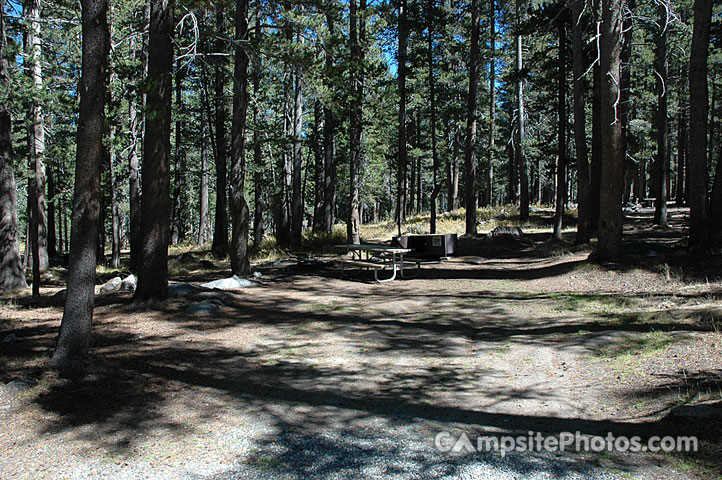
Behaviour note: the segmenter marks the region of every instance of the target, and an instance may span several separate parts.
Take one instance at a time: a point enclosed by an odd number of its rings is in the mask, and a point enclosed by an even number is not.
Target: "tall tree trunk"
[[[687,160],[687,107],[686,102],[684,98],[680,98],[680,103],[678,111],[677,130],[677,177],[675,199],[678,206],[684,205],[685,200],[685,184],[686,180],[685,171]],[[686,78],[685,70],[683,67],[681,78]]]
[[[304,208],[302,182],[302,139],[303,113],[303,99],[304,77],[303,67],[296,64],[294,79],[293,118],[292,133],[293,133],[292,186],[291,209],[291,247],[298,250],[301,246],[303,220],[304,214]]]
[[[655,210],[653,224],[667,228],[667,204],[668,192],[667,188],[669,173],[668,128],[668,103],[667,99],[668,77],[668,71],[667,48],[669,32],[667,25],[668,13],[664,3],[659,3],[658,8],[658,20],[661,30],[657,39],[656,52],[656,72],[657,108],[655,121],[657,132],[656,176],[657,183],[656,187],[657,195],[655,201]]]
[[[630,198],[630,187],[633,182],[635,165],[628,160],[627,150],[628,140],[629,120],[631,105],[631,87],[632,53],[634,30],[634,22],[635,0],[626,0],[626,9],[629,13],[624,15],[622,27],[623,29],[623,43],[621,53],[621,77],[619,107],[619,114],[622,130],[622,156],[624,160],[624,192],[623,201],[628,202]]]
[[[486,190],[485,205],[491,205],[494,203],[494,196],[493,192],[494,184],[494,161],[496,117],[496,36],[496,17],[495,0],[490,0],[490,48],[489,71],[489,129],[488,152],[488,163],[486,179]]]
[[[601,51],[600,67],[603,78],[601,102],[602,158],[602,182],[600,194],[600,211],[598,257],[601,262],[615,259],[622,253],[622,219],[621,204],[623,191],[623,166],[624,166],[621,123],[618,113],[617,100],[619,96],[622,35],[622,0],[602,0]]]
[[[359,233],[360,219],[359,208],[359,189],[362,148],[361,142],[363,117],[363,96],[364,78],[363,65],[364,57],[361,44],[365,41],[365,19],[364,19],[366,0],[359,0],[358,13],[355,0],[350,0],[349,28],[351,59],[352,63],[350,79],[350,89],[352,97],[349,132],[349,142],[350,146],[349,159],[349,216],[347,226],[347,238],[349,243],[359,244]]]
[[[417,184],[416,180],[417,174],[417,163],[416,158],[412,157],[410,160],[410,168],[408,182],[409,180],[409,187],[407,208],[407,212],[411,214],[416,213],[415,206],[415,201],[417,193],[416,188]],[[416,124],[415,117],[418,113],[414,110],[412,110],[409,115],[409,122],[407,134],[408,141],[413,151],[420,146],[417,143],[418,136],[416,132]]]
[[[115,143],[116,139],[116,127],[118,119],[114,113],[111,113],[111,117],[106,120],[107,133],[108,137],[106,150],[107,166],[106,164],[109,192],[109,201],[111,209],[111,257],[110,266],[117,269],[120,265],[121,236],[120,235],[120,214],[118,202],[118,198],[119,194],[115,177],[116,153]],[[111,104],[110,87],[116,82],[117,76],[114,65],[110,65],[107,72],[108,80],[108,84],[106,103]],[[113,42],[113,24],[114,18],[113,4],[108,5],[109,29],[109,40],[112,45]]]
[[[24,7],[24,15],[29,25],[25,35],[26,58],[29,64],[27,71],[33,84],[33,95],[28,108],[30,120],[27,133],[29,160],[29,169],[32,173],[29,183],[28,199],[29,205],[29,226],[30,250],[25,250],[32,260],[32,294],[34,299],[39,298],[40,270],[48,268],[47,242],[47,226],[45,192],[45,168],[43,155],[45,149],[43,108],[37,97],[43,91],[42,78],[40,26],[40,0],[26,0]]]
[[[172,225],[171,244],[176,245],[184,240],[185,234],[184,210],[185,208],[185,192],[186,188],[185,183],[186,159],[183,144],[184,125],[183,121],[185,113],[182,98],[183,73],[181,63],[178,59],[176,66],[176,78],[175,93],[176,101],[175,142],[174,169],[174,181],[172,211]]]
[[[585,84],[584,75],[585,71],[582,15],[584,10],[585,0],[574,0],[572,16],[573,34],[573,74],[574,96],[574,125],[575,147],[577,160],[578,180],[577,196],[578,200],[578,227],[575,242],[578,245],[589,243],[591,232],[591,191],[586,130],[585,99]]]
[[[312,229],[314,234],[321,232],[323,228],[324,172],[324,167],[323,146],[321,141],[322,115],[322,102],[318,97],[314,103],[314,118],[313,129],[311,139],[314,162],[314,203]]]
[[[141,223],[143,239],[142,262],[138,278],[138,285],[134,298],[138,300],[163,299],[167,297],[168,275],[168,248],[170,237],[171,200],[170,195],[170,136],[173,48],[172,40],[173,28],[173,0],[151,0],[151,18],[149,36],[148,82],[151,87],[147,93],[147,111],[144,140],[144,160],[142,168],[143,191],[141,198]]]
[[[336,201],[335,134],[335,117],[329,100],[328,104],[324,104],[324,129],[323,134],[324,156],[324,194],[323,217],[323,231],[326,233],[331,233],[335,222],[334,215],[334,208]],[[332,14],[328,13],[326,15],[328,34],[328,38],[325,43],[325,81],[330,88],[330,81],[334,64],[333,47],[334,24]]]
[[[27,286],[23,267],[19,256],[18,237],[16,190],[12,158],[12,120],[10,110],[5,102],[0,102],[0,292],[23,288]],[[7,62],[5,55],[6,38],[5,33],[5,21],[4,4],[0,2],[0,91],[10,91],[10,81]]]
[[[600,205],[600,193],[602,177],[602,134],[601,115],[602,77],[599,62],[596,62],[593,68],[592,120],[591,178],[590,213],[590,221],[592,236],[597,235],[599,227]],[[593,0],[592,12],[594,20],[598,28],[600,28],[599,12],[600,6],[600,0]]]
[[[558,41],[559,45],[558,60],[558,103],[557,107],[558,115],[558,158],[556,172],[557,179],[556,186],[556,204],[553,234],[554,239],[561,240],[562,236],[563,223],[567,186],[567,173],[566,169],[567,161],[567,122],[566,99],[566,69],[567,59],[566,36],[566,16],[562,15],[556,20],[559,22],[558,31]],[[540,184],[541,182],[541,171],[540,173]]]
[[[109,35],[106,0],[82,0],[82,72],[80,84],[80,105],[77,138],[76,170],[74,191],[72,229],[66,300],[60,330],[53,355],[50,361],[50,366],[63,372],[72,374],[81,370],[84,356],[89,344],[93,312],[97,238],[99,227],[100,180],[103,157],[104,111],[106,96],[106,71],[109,48]]]
[[[264,172],[265,166],[263,162],[260,129],[260,105],[259,107],[261,58],[260,54],[256,52],[253,57],[253,94],[254,98],[253,123],[253,157],[255,170],[254,173],[254,218],[253,222],[254,242],[254,247],[259,247],[264,238],[263,205],[263,200]],[[260,16],[256,15],[256,44],[258,44],[260,39]]]
[[[523,73],[523,55],[522,36],[520,32],[516,33],[516,72],[518,77],[516,81],[517,121],[517,139],[515,152],[519,175],[520,185],[520,193],[519,197],[520,207],[520,217],[522,221],[529,219],[529,195],[528,172],[527,162],[524,148],[526,135],[525,130],[525,121],[524,98],[523,88],[524,84]],[[516,0],[516,15],[517,29],[519,29],[522,21],[522,0]]]
[[[706,247],[709,224],[707,193],[708,186],[707,157],[708,95],[707,65],[710,36],[710,28],[712,13],[712,0],[694,0],[694,17],[693,36],[690,57],[689,88],[690,128],[689,132],[688,171],[689,190],[688,195],[690,210],[689,244],[690,250],[701,250]]]
[[[406,134],[406,103],[407,99],[406,84],[407,57],[408,39],[407,10],[406,0],[400,0],[399,9],[398,42],[398,67],[397,71],[398,75],[399,104],[398,117],[398,164],[397,187],[397,209],[396,216],[398,235],[401,235],[402,224],[405,218],[406,198],[406,181],[408,157]]]
[[[141,221],[140,194],[139,165],[139,157],[138,153],[139,141],[138,131],[140,127],[142,119],[137,110],[138,94],[137,85],[131,84],[129,90],[128,107],[129,131],[130,143],[128,153],[129,175],[128,173],[129,191],[129,208],[130,212],[129,231],[130,260],[129,265],[131,271],[136,272],[140,271],[142,246]],[[135,49],[135,39],[131,37],[131,50]]]
[[[465,151],[465,205],[466,209],[465,222],[465,234],[470,235],[476,235],[476,162],[477,106],[478,74],[479,46],[479,21],[480,13],[479,0],[472,0],[471,9],[471,44],[469,62],[469,86],[467,102],[467,121]]]
[[[215,113],[215,139],[216,143],[215,154],[216,178],[216,198],[214,231],[211,249],[214,256],[218,258],[224,258],[228,253],[228,223],[227,192],[227,148],[226,121],[227,115],[225,95],[225,69],[227,62],[224,57],[220,56],[215,60],[214,85]],[[216,35],[222,38],[225,34],[225,16],[222,0],[218,0],[216,4]],[[216,52],[222,52],[225,48],[222,40],[218,39],[215,46]]]
[[[454,113],[454,128],[452,144],[452,155],[450,163],[449,201],[450,211],[457,210],[459,207],[459,187],[460,165],[460,159],[462,148],[462,127],[458,113]]]
[[[111,268],[117,269],[120,265],[121,238],[120,233],[120,214],[118,202],[118,192],[114,169],[116,162],[116,155],[114,147],[116,131],[115,125],[111,124],[109,128],[108,141],[108,175],[110,186],[111,226],[112,241],[111,250]]]
[[[56,197],[57,191],[55,184],[55,176],[52,168],[47,168],[47,189],[48,193],[47,212],[47,249],[49,258],[57,257],[57,236],[55,215],[56,213]]]
[[[249,56],[246,50],[246,45],[248,41],[248,0],[239,0],[236,7],[235,18],[235,29],[233,113],[231,140],[230,205],[232,225],[232,242],[230,251],[231,263],[231,269],[234,275],[250,275],[250,265],[248,255],[249,216],[249,209],[244,196],[244,185],[246,165],[245,158],[245,137],[246,117],[248,101],[247,92]]]
[[[432,191],[430,201],[430,234],[436,233],[437,210],[437,198],[443,184],[439,179],[439,161],[437,149],[436,116],[436,107],[435,84],[433,54],[433,26],[435,17],[434,12],[435,3],[434,0],[428,0],[428,14],[427,22],[428,38],[427,59],[429,74],[428,80],[429,84],[430,102],[431,141],[432,159]]]
[[[722,245],[722,150],[720,150],[718,159],[710,197],[710,212],[709,247],[719,249]]]
[[[200,138],[201,160],[200,185],[199,192],[199,213],[198,230],[197,245],[202,246],[206,244],[208,240],[208,225],[209,203],[209,164],[207,143],[205,129],[206,131],[206,119],[204,113],[204,108],[200,108]]]

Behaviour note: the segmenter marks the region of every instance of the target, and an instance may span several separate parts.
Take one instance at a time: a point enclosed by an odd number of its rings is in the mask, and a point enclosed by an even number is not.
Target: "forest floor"
[[[672,208],[670,229],[650,228],[650,211],[626,215],[624,262],[601,266],[587,261],[591,250],[573,247],[571,229],[563,242],[550,242],[550,230],[533,229],[519,241],[496,242],[483,236],[460,239],[459,256],[442,264],[425,266],[418,278],[377,284],[364,275],[343,275],[336,269],[302,270],[286,263],[253,266],[263,274],[260,285],[231,292],[194,291],[149,308],[132,305],[128,292],[97,296],[87,377],[77,382],[58,378],[46,368],[62,314],[62,301],[51,296],[63,286],[60,271],[41,290],[46,299],[42,306],[30,306],[29,293],[6,299],[0,308],[0,340],[14,334],[14,341],[0,343],[0,479],[85,478],[233,479],[238,478],[591,478],[700,479],[722,478],[722,256],[692,257],[682,247],[686,211]],[[698,453],[546,452],[443,452],[434,447],[438,432],[449,432],[449,438],[487,436],[578,433],[583,436],[664,436],[693,435],[699,437]],[[229,275],[226,263],[213,270],[186,267],[176,281],[196,284]],[[191,313],[187,309],[205,300],[220,307],[211,313]],[[536,212],[537,225],[548,221],[549,211]]]

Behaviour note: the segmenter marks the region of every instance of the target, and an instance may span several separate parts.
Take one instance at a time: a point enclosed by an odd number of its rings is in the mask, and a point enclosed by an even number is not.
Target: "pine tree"
[[[16,190],[12,159],[12,119],[7,98],[10,93],[11,86],[5,50],[6,40],[4,3],[0,1],[0,292],[27,287],[18,249],[18,239]]]
[[[134,299],[139,300],[163,299],[167,297],[168,275],[168,248],[170,237],[171,202],[170,197],[170,138],[173,49],[172,39],[173,29],[173,0],[151,0],[149,43],[147,109],[144,142],[144,157],[142,169],[141,223],[143,240],[142,261],[138,278],[138,284]]]
[[[93,312],[97,242],[100,219],[100,179],[103,160],[103,138],[105,126],[106,72],[109,47],[109,35],[106,0],[82,0],[82,73],[80,85],[80,111],[78,123],[76,169],[73,203],[73,220],[66,300],[60,330],[50,366],[67,374],[75,374],[82,370],[83,359],[89,344]]]

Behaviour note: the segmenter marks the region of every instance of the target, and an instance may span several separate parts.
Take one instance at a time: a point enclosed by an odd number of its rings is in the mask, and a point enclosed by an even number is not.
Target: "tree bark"
[[[130,141],[128,155],[129,173],[128,177],[129,187],[129,207],[130,213],[129,230],[130,260],[129,264],[130,270],[137,273],[140,269],[141,261],[142,244],[141,221],[140,195],[139,162],[138,148],[139,144],[138,131],[140,127],[141,117],[138,113],[136,105],[138,101],[138,90],[136,85],[131,84],[129,89],[128,104],[129,133]],[[131,38],[132,45],[130,49],[134,49],[135,40]]]
[[[312,230],[315,235],[323,230],[324,173],[324,167],[323,146],[321,140],[322,116],[322,103],[319,97],[314,102],[314,115],[313,130],[311,138],[313,156],[314,160],[314,202]]]
[[[490,0],[490,48],[489,71],[489,130],[488,153],[488,163],[486,179],[486,184],[485,205],[492,205],[494,202],[494,161],[496,118],[496,17],[495,0]]]
[[[523,88],[524,84],[523,71],[523,57],[522,36],[520,32],[516,33],[516,71],[517,77],[516,84],[517,118],[517,139],[515,152],[518,169],[520,185],[520,193],[519,197],[520,207],[520,218],[523,222],[529,218],[529,195],[528,172],[527,162],[524,148],[526,135],[525,130],[525,121],[524,98]],[[517,29],[520,28],[522,20],[522,0],[516,0],[516,15]]]
[[[400,0],[399,8],[398,43],[398,81],[399,99],[398,122],[398,164],[397,187],[397,207],[396,218],[398,235],[401,235],[402,224],[405,218],[406,198],[406,181],[408,157],[406,134],[406,104],[407,100],[406,83],[407,56],[408,40],[407,9],[406,0]]]
[[[323,215],[323,231],[329,235],[332,231],[335,220],[334,217],[334,206],[336,202],[336,178],[335,155],[335,117],[329,100],[323,105],[324,125],[323,137],[324,159],[324,182]],[[325,73],[327,88],[331,85],[330,78],[332,74],[334,64],[334,60],[332,52],[333,43],[332,38],[334,34],[334,24],[332,14],[326,13],[328,36],[325,47]]]
[[[16,188],[12,160],[12,118],[7,102],[3,101],[0,104],[0,292],[19,289],[27,287],[24,271],[19,253],[18,238]],[[0,3],[0,92],[4,94],[10,90],[10,81],[5,52],[6,41],[4,4]]]
[[[602,133],[601,117],[602,75],[598,61],[593,68],[592,120],[591,174],[590,215],[590,224],[592,237],[597,234],[599,227],[600,205],[600,193],[602,177]],[[600,28],[599,12],[600,6],[600,0],[593,0],[593,7],[592,8],[593,18],[598,28]]]
[[[624,15],[622,27],[623,29],[623,43],[621,53],[621,76],[619,110],[619,114],[622,125],[622,154],[624,161],[624,190],[623,201],[626,202],[630,200],[630,187],[633,182],[632,178],[635,172],[631,171],[636,167],[628,159],[627,153],[629,122],[631,103],[630,99],[631,95],[631,88],[632,52],[634,32],[634,20],[635,0],[626,0],[626,10],[628,14]]]
[[[55,181],[55,175],[52,168],[46,169],[47,177],[47,248],[49,259],[58,256],[57,246],[56,211],[56,197],[57,191]]]
[[[435,84],[433,53],[433,26],[435,17],[434,12],[435,3],[434,0],[428,0],[428,16],[427,20],[428,40],[427,57],[430,100],[431,146],[432,154],[432,191],[430,201],[430,234],[436,234],[437,208],[437,198],[443,184],[439,180],[439,161],[437,149],[436,126],[436,107]]]
[[[253,94],[255,99],[254,103],[253,118],[253,155],[255,171],[254,172],[254,217],[253,221],[254,243],[254,247],[259,247],[264,238],[263,205],[264,171],[265,167],[262,155],[262,148],[260,132],[260,108],[258,99],[260,94],[260,81],[261,57],[257,51],[253,57]],[[258,15],[256,18],[256,44],[257,46],[260,38],[260,19]]]
[[[71,241],[66,300],[59,335],[49,366],[68,374],[74,374],[82,370],[83,359],[89,344],[93,311],[97,240],[100,218],[100,178],[103,159],[104,110],[106,98],[106,72],[109,47],[109,35],[106,0],[82,0],[82,74],[80,84],[80,105],[77,138],[77,148]]]
[[[39,285],[39,271],[49,268],[47,237],[47,206],[45,193],[46,187],[45,148],[45,132],[43,106],[40,100],[35,96],[40,96],[44,90],[41,60],[40,16],[41,0],[26,0],[24,4],[24,13],[28,26],[25,36],[26,60],[28,64],[27,72],[31,79],[33,91],[33,95],[28,110],[29,118],[27,134],[29,158],[29,168],[33,175],[30,181],[30,189],[28,199],[31,204],[30,230],[31,240],[31,255],[33,267],[33,297],[39,295],[35,288]]]
[[[690,120],[688,162],[688,172],[689,190],[688,194],[690,211],[689,248],[696,251],[703,250],[707,247],[709,226],[709,209],[707,197],[708,181],[707,137],[708,115],[708,85],[707,72],[708,54],[710,38],[710,28],[712,13],[712,0],[694,0],[694,17],[693,36],[690,57],[689,86],[690,101]]]
[[[586,130],[585,97],[585,81],[583,77],[585,71],[582,15],[584,10],[585,0],[574,0],[572,16],[573,34],[573,54],[574,124],[575,148],[577,157],[578,183],[577,195],[578,203],[578,225],[575,243],[579,245],[589,243],[591,234],[590,189],[591,191]]]
[[[685,99],[681,98],[678,112],[677,123],[677,177],[675,198],[676,200],[676,205],[680,206],[684,204],[685,200],[685,185],[686,179],[685,172],[687,160],[687,107]],[[685,78],[684,68],[682,70],[681,78]]]
[[[207,120],[204,114],[204,108],[200,108],[200,138],[201,160],[200,185],[199,192],[199,215],[198,228],[197,245],[202,246],[206,244],[208,240],[208,225],[209,203],[209,164],[207,142],[205,133]]]
[[[556,173],[557,178],[556,187],[556,205],[554,221],[553,238],[557,240],[562,240],[563,219],[565,207],[567,184],[566,168],[567,164],[567,153],[566,149],[567,135],[566,86],[566,66],[567,62],[566,33],[566,15],[562,15],[556,20],[559,22],[558,31],[558,41],[559,45],[558,60],[558,103],[557,107],[558,115],[558,159]],[[539,180],[541,184],[541,174]]]
[[[118,202],[118,194],[116,181],[115,177],[114,168],[116,161],[116,156],[114,147],[116,131],[115,126],[111,125],[109,129],[108,142],[108,177],[110,185],[111,227],[112,240],[111,251],[111,260],[110,264],[111,268],[118,268],[120,265],[121,238],[120,237],[120,214]]]
[[[224,258],[228,253],[228,223],[227,192],[227,160],[226,156],[227,150],[226,120],[227,116],[225,96],[225,73],[226,61],[224,56],[216,58],[214,77],[215,121],[215,139],[216,143],[215,154],[216,178],[216,198],[214,230],[211,251],[216,258]],[[223,8],[223,1],[219,0],[216,4],[216,30],[218,37],[223,37],[225,33],[225,16]],[[222,52],[225,48],[221,39],[216,41],[216,52]]]
[[[302,182],[302,141],[303,111],[303,98],[304,78],[303,67],[300,65],[296,65],[294,79],[293,118],[292,133],[293,137],[292,168],[291,226],[291,245],[293,249],[300,249],[301,245],[304,209]]]
[[[143,241],[142,262],[138,278],[138,284],[134,299],[139,300],[163,299],[167,297],[168,275],[168,248],[170,237],[171,202],[170,195],[170,139],[171,107],[173,48],[172,40],[173,28],[173,0],[151,0],[151,16],[149,36],[148,81],[149,88],[147,94],[147,111],[144,140],[144,160],[142,168],[143,191],[141,198],[141,222]]]
[[[623,190],[623,145],[621,121],[618,115],[617,100],[619,96],[622,37],[622,0],[602,0],[601,51],[600,69],[603,77],[601,103],[602,169],[602,181],[600,193],[600,211],[598,259],[603,262],[616,259],[621,255],[622,245],[622,216],[621,205]]]
[[[712,248],[719,249],[722,245],[722,150],[720,150],[710,197],[710,217],[709,240],[708,245]]]
[[[246,50],[246,45],[248,41],[248,0],[239,0],[236,5],[235,20],[234,79],[233,102],[233,113],[231,139],[230,204],[232,227],[232,239],[230,253],[232,274],[237,275],[250,275],[250,265],[248,256],[249,210],[244,194],[244,185],[246,165],[245,158],[245,138],[246,116],[248,103],[247,92],[249,56]]]
[[[471,44],[469,62],[469,86],[467,102],[467,119],[465,153],[465,206],[466,210],[465,221],[465,234],[470,235],[476,235],[476,209],[477,205],[476,190],[476,163],[477,105],[478,75],[479,45],[479,21],[480,13],[479,0],[472,0],[471,9]]]
[[[668,71],[667,48],[669,32],[667,25],[667,10],[661,2],[658,6],[658,20],[661,30],[657,39],[655,64],[656,72],[657,108],[655,121],[657,132],[656,178],[657,182],[656,188],[657,194],[655,201],[655,210],[653,224],[667,228],[667,209],[669,166],[668,133],[668,99],[667,95],[668,81]]]
[[[175,93],[176,101],[175,142],[174,169],[174,178],[172,210],[172,225],[171,244],[176,245],[184,240],[185,236],[185,223],[184,218],[186,185],[185,184],[186,162],[185,150],[183,146],[183,141],[184,125],[183,121],[185,113],[182,97],[183,71],[180,59],[176,64],[176,78]]]
[[[365,22],[364,15],[366,0],[359,0],[357,12],[356,0],[350,0],[350,13],[349,17],[350,27],[350,40],[351,62],[350,89],[352,97],[349,131],[349,142],[350,146],[349,159],[349,216],[347,226],[347,238],[349,243],[358,244],[360,240],[359,235],[360,218],[359,207],[359,188],[362,151],[361,139],[363,126],[363,107],[364,69],[363,64],[364,56],[361,44],[365,41]]]

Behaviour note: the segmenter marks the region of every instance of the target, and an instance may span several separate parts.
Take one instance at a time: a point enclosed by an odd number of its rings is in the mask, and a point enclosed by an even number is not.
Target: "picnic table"
[[[398,271],[402,278],[413,278],[419,275],[420,262],[415,259],[411,261],[404,259],[404,255],[411,253],[414,249],[393,246],[373,244],[341,244],[334,247],[346,249],[352,253],[352,257],[339,260],[342,266],[342,271],[345,265],[356,267],[362,269],[373,270],[375,280],[381,283],[390,281],[395,279]],[[383,279],[379,279],[379,271],[391,270],[391,277]],[[410,275],[404,268],[405,264],[412,265],[416,264],[416,269],[414,273]]]

